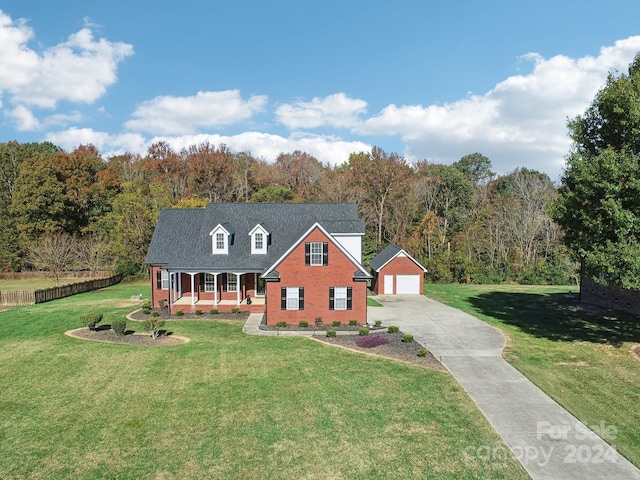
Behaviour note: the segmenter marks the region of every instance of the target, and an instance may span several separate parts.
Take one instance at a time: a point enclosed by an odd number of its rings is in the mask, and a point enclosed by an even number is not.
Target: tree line
[[[47,245],[65,245],[77,269],[111,268],[128,275],[144,271],[144,258],[160,211],[165,207],[200,208],[211,202],[355,202],[367,228],[362,247],[365,263],[390,242],[401,246],[429,270],[428,278],[435,282],[485,282],[562,283],[573,281],[577,269],[562,241],[562,230],[547,214],[548,205],[555,200],[559,192],[546,174],[524,168],[499,176],[491,172],[491,160],[479,153],[468,154],[450,166],[424,161],[409,162],[401,156],[374,147],[371,152],[352,153],[341,165],[326,165],[304,152],[282,153],[272,164],[243,152],[232,152],[224,145],[199,144],[177,151],[164,141],[153,144],[144,155],[125,154],[104,159],[93,145],[82,145],[68,152],[50,143],[0,143],[0,268],[8,271],[37,267],[54,260],[42,258]]]

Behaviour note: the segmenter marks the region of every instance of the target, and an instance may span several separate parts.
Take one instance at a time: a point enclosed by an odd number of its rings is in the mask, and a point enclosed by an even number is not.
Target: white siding
[[[343,248],[344,248],[360,263],[362,262],[361,235],[333,235],[337,242],[341,244]]]

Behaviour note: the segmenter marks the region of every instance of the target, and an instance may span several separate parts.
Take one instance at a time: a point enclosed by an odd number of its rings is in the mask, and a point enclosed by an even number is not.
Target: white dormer
[[[230,232],[226,229],[219,223],[209,234],[212,238],[212,254],[229,254]]]
[[[268,239],[269,233],[258,223],[249,233],[251,240],[251,254],[267,254],[267,249]]]

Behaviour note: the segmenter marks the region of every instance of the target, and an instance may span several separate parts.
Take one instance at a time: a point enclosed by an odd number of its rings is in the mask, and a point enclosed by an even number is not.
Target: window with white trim
[[[304,310],[304,287],[281,287],[281,310]]]
[[[215,290],[215,277],[214,275],[209,273],[205,273],[204,278],[204,286],[205,292],[214,292]]]
[[[352,287],[331,287],[329,290],[329,310],[352,310]]]
[[[216,235],[215,246],[215,250],[225,250],[225,234],[221,232],[217,232]]]
[[[254,238],[254,248],[256,251],[260,251],[264,249],[264,238],[263,233],[259,232],[256,232]]]
[[[169,290],[169,274],[168,270],[158,270],[156,275],[156,289],[163,290]]]
[[[227,273],[227,291],[230,292],[237,292],[238,290],[238,277],[236,274],[232,273]]]

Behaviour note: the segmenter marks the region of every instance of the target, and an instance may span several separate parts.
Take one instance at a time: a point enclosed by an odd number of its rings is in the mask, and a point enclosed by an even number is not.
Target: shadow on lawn
[[[506,324],[514,325],[521,330],[537,337],[541,337],[556,341],[582,341],[620,346],[624,342],[640,342],[640,320],[634,316],[618,311],[581,304],[577,294],[546,294],[490,292],[469,299],[470,303],[482,313],[500,320]]]

